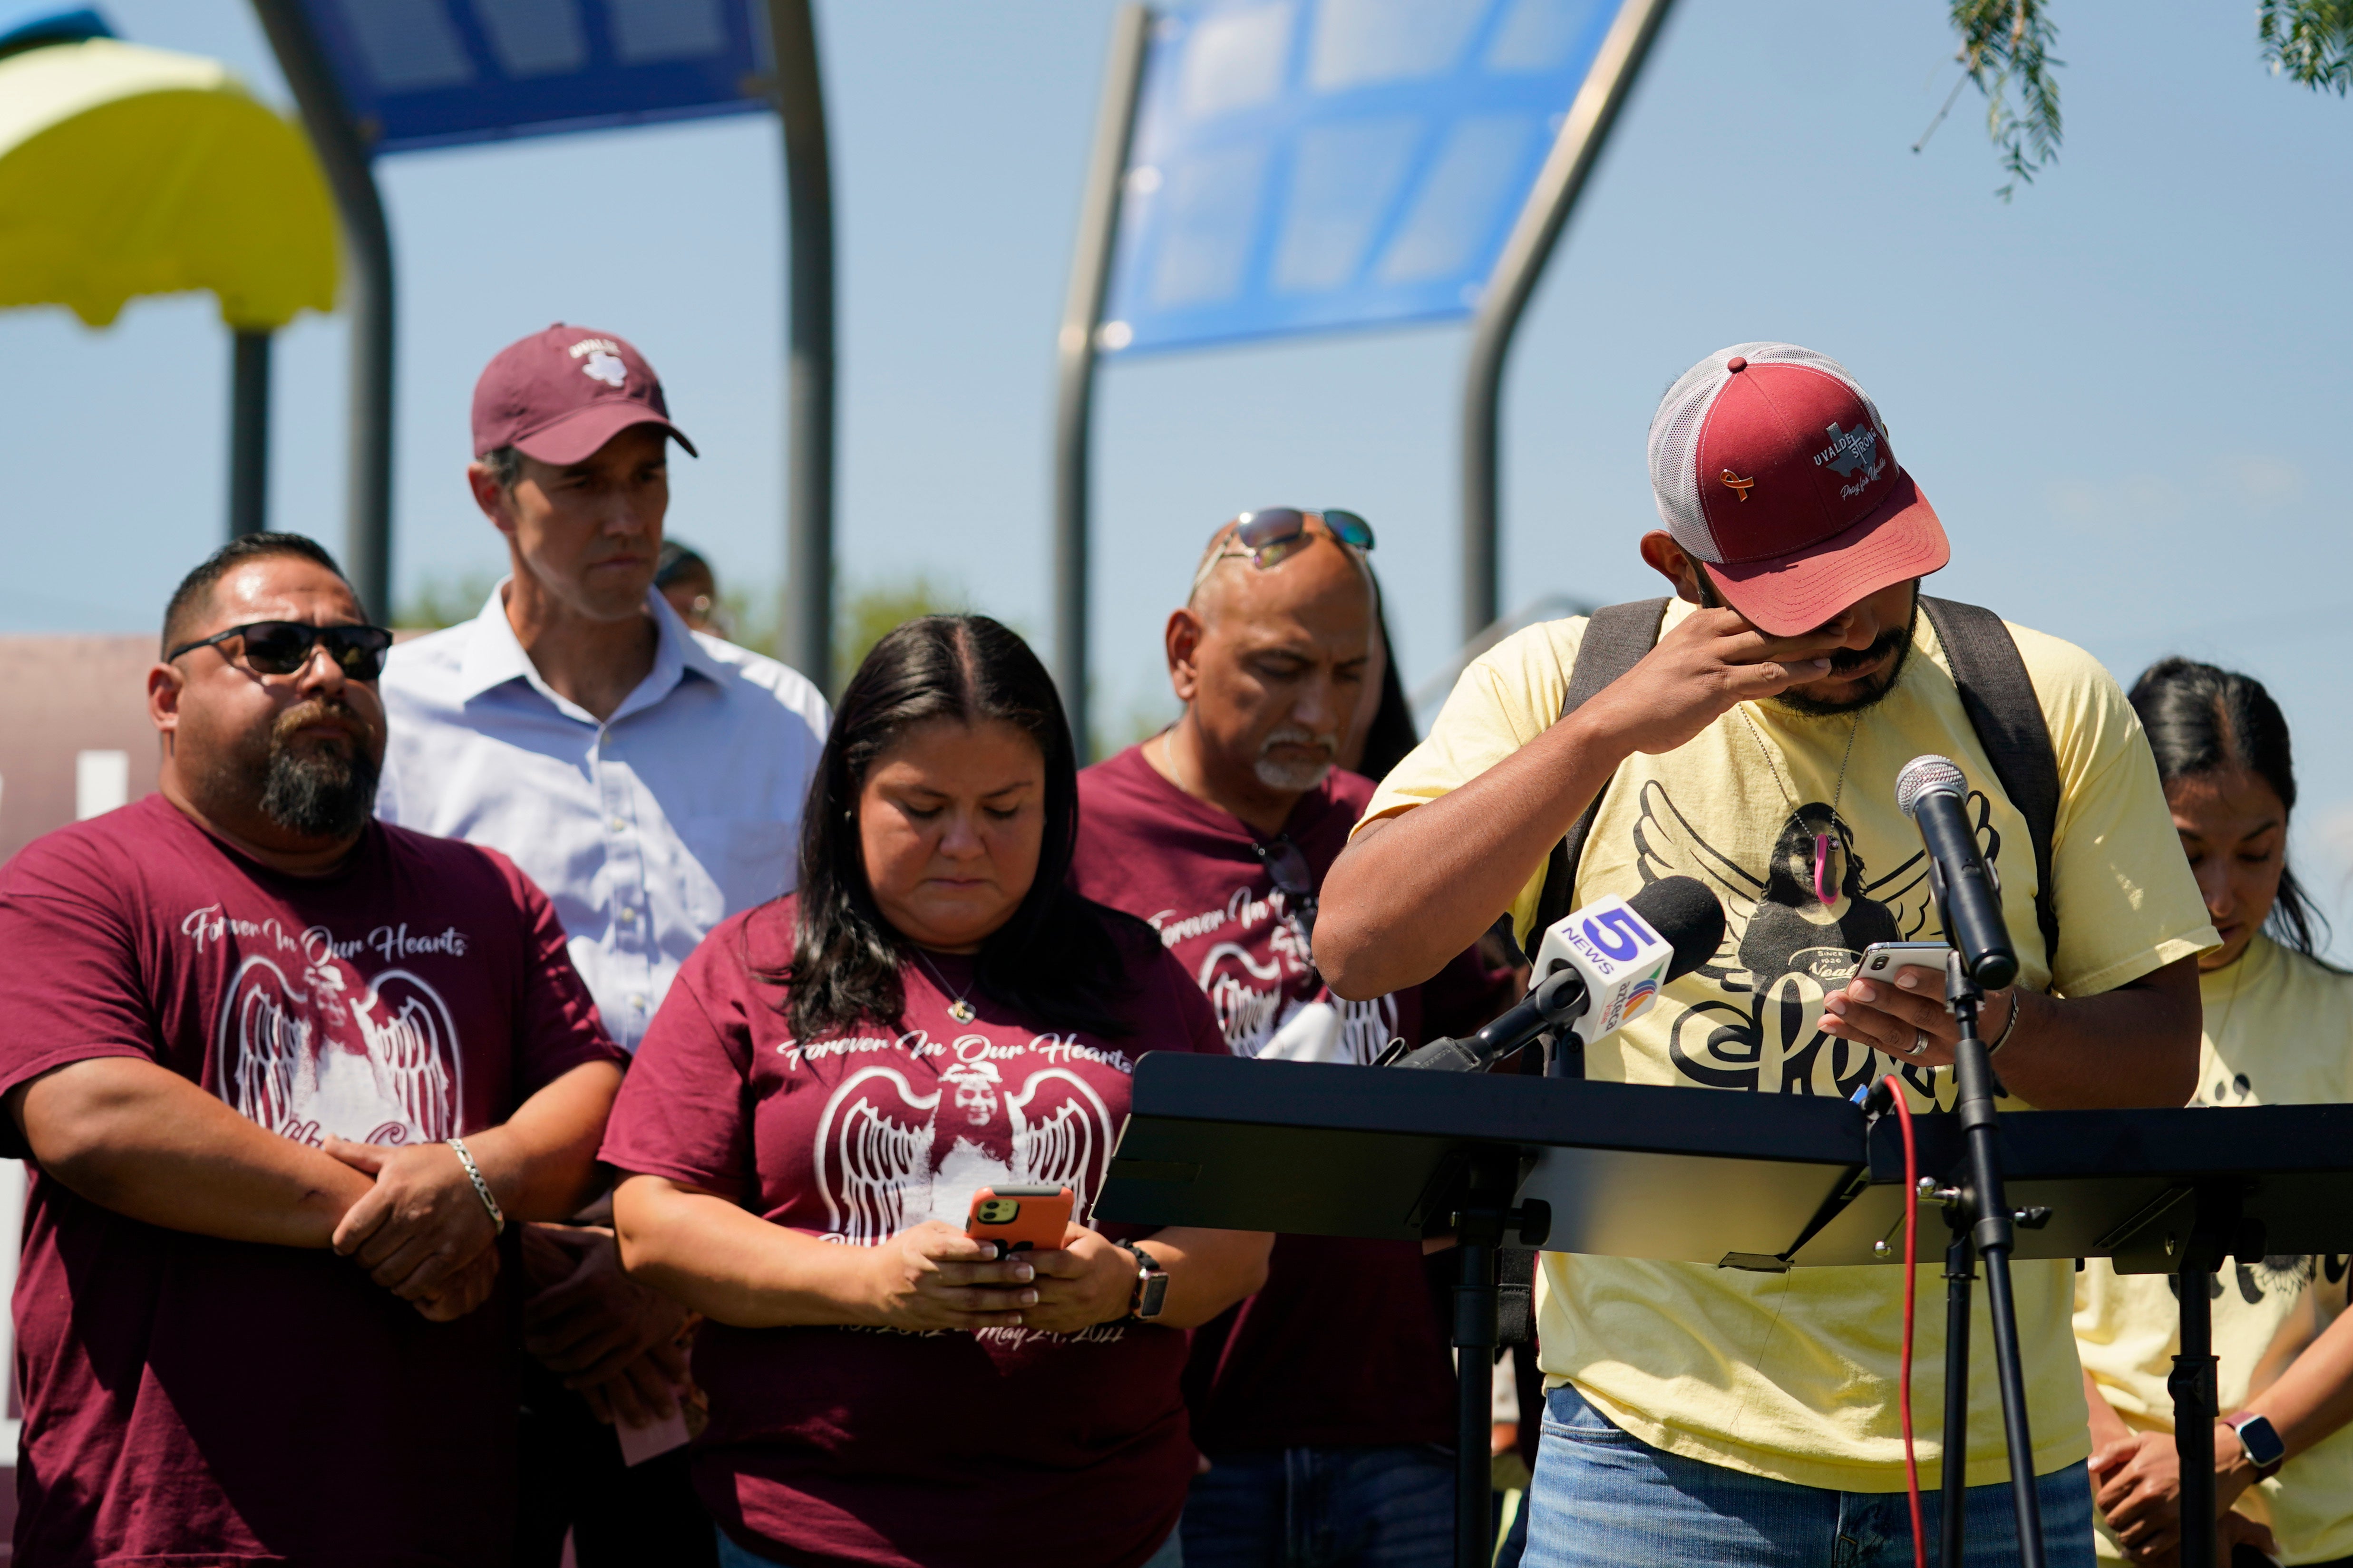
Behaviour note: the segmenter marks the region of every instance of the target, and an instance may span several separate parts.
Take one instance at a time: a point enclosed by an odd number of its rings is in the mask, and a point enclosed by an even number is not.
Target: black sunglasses
[[[1257,570],[1271,570],[1313,540],[1307,529],[1310,520],[1320,521],[1334,539],[1362,552],[1373,550],[1375,542],[1371,526],[1358,515],[1337,508],[1308,512],[1293,508],[1272,508],[1242,514],[1235,520],[1230,542],[1238,547],[1217,552],[1202,563],[1194,584],[1197,588],[1217,563],[1227,559],[1247,556]]]
[[[1272,842],[1253,842],[1252,849],[1267,868],[1275,886],[1299,912],[1303,930],[1311,943],[1318,910],[1318,902],[1314,880],[1304,855],[1286,835],[1279,835]]]
[[[331,658],[348,679],[374,682],[381,675],[385,656],[395,637],[386,628],[365,625],[317,626],[290,621],[260,621],[232,627],[208,637],[187,642],[169,650],[164,658],[167,663],[196,648],[221,644],[231,638],[241,638],[244,663],[257,674],[277,676],[296,674],[310,662],[314,647],[324,644]]]

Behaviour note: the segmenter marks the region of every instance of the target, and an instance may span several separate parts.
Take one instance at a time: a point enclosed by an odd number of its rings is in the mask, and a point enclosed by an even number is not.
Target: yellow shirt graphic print
[[[1924,854],[1916,850],[1891,866],[1858,852],[1853,804],[1821,798],[1782,804],[1780,831],[1767,843],[1752,831],[1725,830],[1722,790],[1701,792],[1705,814],[1685,810],[1667,780],[1648,776],[1634,793],[1630,857],[1594,854],[1602,834],[1588,846],[1588,866],[1630,859],[1641,885],[1673,874],[1698,877],[1724,903],[1730,936],[1715,962],[1698,971],[1699,986],[1684,986],[1661,1013],[1667,1078],[1714,1088],[1846,1096],[1894,1064],[1866,1048],[1822,1033],[1816,1027],[1825,997],[1852,977],[1862,952],[1872,943],[1939,939]],[[1989,805],[1982,792],[1972,792],[1968,805],[1990,864],[2000,865],[2000,837],[1983,826]],[[1645,1081],[1637,1063],[1621,1061],[1630,1081]],[[1728,837],[1749,855],[1718,847]],[[1932,1088],[1925,1074],[1915,1081],[1925,1096]],[[1768,801],[1758,805],[1764,820],[1772,818]]]
[[[2113,988],[2215,943],[2137,721],[2113,679],[2084,653],[2053,638],[2011,627],[2052,734],[2063,791],[2052,866],[2063,945],[2055,967],[2043,953],[2034,912],[2036,864],[2025,822],[1996,784],[1930,626],[1919,619],[1903,675],[1882,701],[1859,714],[1803,716],[1772,702],[1741,704],[1672,753],[1630,757],[1605,793],[1578,867],[1574,906],[1674,874],[1695,876],[1725,903],[1727,935],[1711,962],[1667,987],[1651,1011],[1587,1052],[1591,1079],[1683,1088],[1844,1097],[1880,1074],[1897,1073],[1915,1110],[1951,1108],[1952,1077],[1821,1034],[1815,1025],[1871,942],[1941,939],[1918,832],[1894,804],[1894,783],[1904,763],[1926,752],[1951,757],[1969,778],[1968,818],[1995,872],[2025,986],[2079,997]],[[1546,1254],[1540,1337],[1548,1380],[1571,1382],[1599,1412],[1645,1442],[1683,1456],[1806,1486],[1869,1492],[1904,1488],[1896,1392],[1903,1282],[1897,1268],[1813,1268],[1772,1275],[1649,1261]],[[1473,778],[1541,734],[1557,717],[1585,622],[1576,619],[1530,628],[1498,646],[1467,669],[1429,737],[1379,787],[1366,818],[1412,807]],[[2013,1269],[2039,1474],[2081,1460],[2089,1449],[2072,1334],[2072,1271],[2064,1262]],[[1938,1266],[1923,1262],[1914,1402],[1926,1481],[1936,1485],[1943,1342]],[[1990,1485],[2007,1473],[1983,1291],[1978,1291],[1968,1481]],[[1535,866],[1513,908],[1524,942],[1529,939],[1544,869]],[[1668,630],[1692,611],[1678,602],[1667,610]]]

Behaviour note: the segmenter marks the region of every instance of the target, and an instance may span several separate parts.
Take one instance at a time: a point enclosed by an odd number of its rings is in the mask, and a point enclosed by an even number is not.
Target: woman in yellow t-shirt
[[[2199,956],[2205,1029],[2196,1106],[2353,1101],[2353,978],[2315,956],[2326,927],[2285,863],[2288,816],[2295,800],[2288,731],[2277,705],[2255,679],[2175,658],[2145,671],[2130,694],[2152,745],[2173,817],[2223,946]],[[2212,1318],[2224,1416],[2216,1432],[2217,1501],[2239,1516],[2224,1520],[2231,1540],[2259,1540],[2267,1522],[2286,1564],[2353,1565],[2353,1313],[2346,1313],[2348,1258],[2284,1256],[2228,1267],[2217,1279]],[[2167,1380],[2178,1342],[2175,1282],[2168,1276],[2121,1276],[2096,1259],[2078,1278],[2075,1325],[2095,1446],[2090,1467],[2101,1523],[2101,1555],[2170,1563],[2179,1540],[2179,1476]]]

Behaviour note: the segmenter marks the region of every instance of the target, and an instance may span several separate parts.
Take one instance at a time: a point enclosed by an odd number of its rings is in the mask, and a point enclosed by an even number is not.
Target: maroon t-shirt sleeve
[[[520,986],[513,1054],[517,1102],[586,1062],[607,1059],[626,1066],[629,1058],[609,1039],[590,994],[568,954],[567,938],[551,901],[533,881],[501,853],[483,848],[512,896],[523,933],[522,949],[526,969]]]
[[[137,1058],[159,1062],[194,1079],[201,1076],[202,1059],[179,1064],[165,1058],[159,1025],[140,975],[138,946],[130,914],[112,893],[128,880],[100,865],[92,845],[62,834],[35,841],[0,873],[0,1096],[53,1068],[100,1057]],[[13,1117],[0,1117],[0,1157],[29,1158],[32,1153]]]
[[[716,954],[733,952],[742,938],[743,916],[718,926],[687,960],[649,1026],[613,1107],[599,1159],[626,1173],[657,1176],[727,1195],[757,1212],[759,1207],[746,1099],[750,1035],[739,1026],[723,1028],[713,1021],[705,991],[718,979]]]

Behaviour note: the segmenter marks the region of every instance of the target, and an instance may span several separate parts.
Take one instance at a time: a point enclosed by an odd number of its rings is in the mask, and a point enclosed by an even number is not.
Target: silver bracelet
[[[499,1204],[461,1138],[453,1137],[445,1141],[459,1157],[468,1176],[478,1194],[492,1222],[494,1237],[502,1235],[507,1223]]]
[[[2017,993],[2013,991],[2011,1010],[2001,1032],[1996,1038],[1988,1044],[1987,1049],[1989,1058],[2004,1045],[2017,1025],[2022,1007]]]

